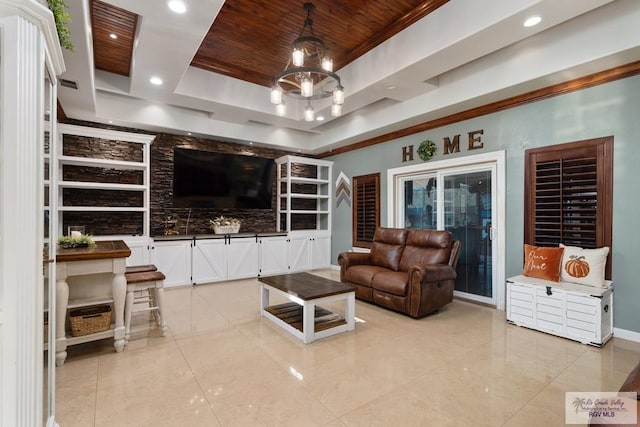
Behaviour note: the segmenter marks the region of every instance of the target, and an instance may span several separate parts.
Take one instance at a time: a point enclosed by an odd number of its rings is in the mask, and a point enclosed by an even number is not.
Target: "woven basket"
[[[101,306],[96,306],[83,308],[75,310],[69,312],[70,321],[72,336],[76,337],[104,331],[110,329],[112,314],[111,307],[107,305],[103,305]]]
[[[213,226],[215,234],[234,234],[239,232],[240,226],[241,225],[231,225],[217,226]]]

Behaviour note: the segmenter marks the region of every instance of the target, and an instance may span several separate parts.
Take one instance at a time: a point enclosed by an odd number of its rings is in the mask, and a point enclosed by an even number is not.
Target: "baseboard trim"
[[[623,339],[635,342],[640,343],[640,332],[631,331],[613,327],[613,335],[614,337]]]

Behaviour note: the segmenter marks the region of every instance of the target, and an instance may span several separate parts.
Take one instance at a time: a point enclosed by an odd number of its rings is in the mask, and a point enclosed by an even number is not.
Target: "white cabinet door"
[[[174,241],[156,241],[153,246],[152,255],[152,261],[165,276],[164,286],[167,287],[191,284],[191,240],[178,240]]]
[[[145,265],[150,263],[150,243],[147,237],[138,236],[124,237],[123,239],[131,251],[131,255],[126,259],[126,266],[141,265]]]
[[[311,241],[308,233],[303,234],[289,235],[288,255],[289,263],[289,271],[293,272],[296,271],[305,271],[311,269],[311,258],[310,253]]]
[[[288,242],[286,236],[273,236],[260,238],[260,263],[259,276],[267,276],[287,273],[289,265],[287,256]]]
[[[226,243],[226,239],[204,239],[202,240],[196,240],[193,247],[192,272],[192,277],[193,283],[198,284],[213,282],[222,281],[227,279],[227,270],[226,251],[228,247]]]
[[[317,234],[311,238],[311,264],[312,269],[326,268],[330,267],[331,262],[330,258],[331,254],[331,237],[327,234]]]
[[[231,280],[254,277],[257,277],[259,272],[259,245],[256,237],[242,238],[235,238],[231,237],[225,248],[227,259],[227,279]]]

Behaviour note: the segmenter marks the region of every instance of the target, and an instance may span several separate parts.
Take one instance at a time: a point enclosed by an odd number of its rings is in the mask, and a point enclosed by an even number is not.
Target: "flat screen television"
[[[173,203],[173,207],[190,208],[247,209],[271,209],[272,203],[272,192],[274,176],[274,160],[260,157],[221,153],[181,148],[174,148]]]

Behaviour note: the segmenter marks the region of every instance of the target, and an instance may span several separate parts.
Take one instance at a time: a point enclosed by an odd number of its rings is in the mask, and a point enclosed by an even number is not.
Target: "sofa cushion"
[[[399,271],[406,271],[412,266],[418,264],[448,264],[451,253],[451,247],[452,237],[450,232],[439,230],[429,230],[411,229],[408,233],[405,245],[399,265]]]
[[[377,274],[373,277],[372,287],[376,290],[400,296],[406,296],[408,288],[408,273],[400,271],[396,272],[392,271],[384,271]]]
[[[371,249],[371,263],[378,266],[385,267],[391,270],[398,271],[399,263],[405,243],[407,234],[407,230],[401,229],[380,228],[376,229]]]
[[[345,279],[349,282],[362,286],[371,287],[374,276],[382,272],[386,272],[390,270],[383,267],[371,265],[356,265],[352,266],[345,271]]]

